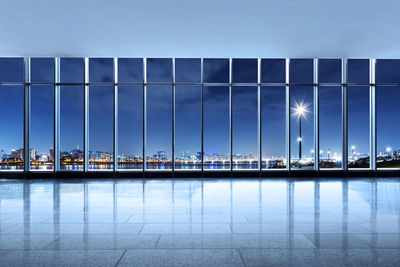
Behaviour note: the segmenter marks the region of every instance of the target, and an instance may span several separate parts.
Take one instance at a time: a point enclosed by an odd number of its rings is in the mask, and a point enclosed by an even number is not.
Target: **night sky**
[[[172,59],[149,59],[147,63],[147,82],[161,84],[147,86],[146,121],[147,126],[146,153],[149,157],[159,150],[165,150],[169,159],[172,151],[172,87],[163,83],[172,83]],[[175,141],[176,157],[186,150],[194,154],[201,150],[201,87],[194,85],[177,85],[175,91]],[[204,104],[204,154],[229,154],[229,86],[204,86],[203,96]],[[257,102],[258,95],[256,86],[232,86],[233,154],[258,156],[257,135]],[[141,155],[143,127],[143,85],[120,85],[118,97],[119,153],[127,155]],[[285,86],[262,86],[261,91],[262,153],[264,157],[285,156]],[[113,87],[109,85],[92,85],[89,89],[89,150],[112,152],[113,144]],[[31,145],[40,153],[48,153],[53,141],[54,86],[50,85],[32,85],[31,90]],[[9,154],[12,149],[23,148],[23,87],[19,85],[0,85],[1,122],[4,130],[0,132],[0,148]],[[60,91],[61,151],[69,151],[77,147],[83,148],[83,85],[62,85]],[[332,153],[341,154],[342,111],[340,86],[320,86],[320,147],[325,153],[329,148]],[[301,102],[307,105],[310,112],[302,120],[303,155],[309,156],[313,147],[313,87],[300,84],[313,82],[313,62],[309,59],[291,61],[290,82],[299,84],[290,87],[290,107]],[[400,87],[377,86],[378,154],[388,147],[399,150],[398,126],[400,122],[400,115],[397,108],[400,98]],[[360,154],[369,154],[369,86],[348,86],[349,148],[353,145]],[[204,59],[204,83],[229,83],[229,61],[225,59]],[[233,59],[232,83],[257,83],[257,61],[250,59]],[[143,83],[143,59],[119,59],[119,83]],[[176,59],[176,83],[199,83],[201,79],[199,59]],[[23,59],[0,58],[0,82],[23,83]],[[285,83],[285,61],[279,59],[261,60],[261,82]],[[113,59],[90,59],[89,81],[98,83],[113,82]],[[31,83],[52,83],[54,79],[54,59],[32,59]],[[383,84],[400,83],[400,60],[378,60],[376,81]],[[61,59],[61,82],[80,83],[84,80],[83,59]],[[341,83],[341,60],[321,60],[319,64],[319,82],[324,83]],[[368,60],[348,60],[348,82],[368,84]],[[298,120],[291,109],[291,139],[293,156],[298,157]]]

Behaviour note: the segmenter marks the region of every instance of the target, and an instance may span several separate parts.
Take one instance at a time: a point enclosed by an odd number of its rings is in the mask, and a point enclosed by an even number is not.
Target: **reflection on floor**
[[[142,180],[58,181],[50,180],[32,181],[0,180],[0,266],[27,265],[44,266],[51,265],[98,266],[167,265],[246,266],[261,265],[340,266],[353,265],[357,266],[400,265],[400,179],[321,180],[228,179]]]

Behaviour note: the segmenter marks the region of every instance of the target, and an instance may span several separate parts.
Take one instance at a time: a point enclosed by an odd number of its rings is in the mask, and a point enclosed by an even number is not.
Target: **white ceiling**
[[[394,0],[227,0],[0,0],[0,56],[67,56],[192,57],[357,57],[400,58],[400,1]]]

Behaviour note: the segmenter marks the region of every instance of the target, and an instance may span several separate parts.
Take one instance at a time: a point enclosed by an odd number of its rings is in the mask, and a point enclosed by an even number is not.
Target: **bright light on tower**
[[[353,144],[351,147],[352,150],[355,150],[356,148],[355,144],[354,146]]]
[[[304,102],[300,102],[300,103],[295,102],[295,107],[292,108],[292,109],[294,112],[293,116],[294,115],[299,118],[304,117],[306,117],[307,113],[309,113],[308,106],[311,104],[305,104]]]
[[[386,147],[386,152],[390,153],[391,151],[391,147]]]
[[[293,108],[292,106],[292,110],[295,112],[292,115],[297,117],[299,120],[299,136],[297,139],[297,140],[299,144],[299,167],[301,167],[301,164],[300,164],[302,157],[302,126],[302,119],[303,117],[306,118],[306,114],[310,111],[306,108],[310,105],[308,104],[304,104],[304,102],[303,101],[299,103],[295,100],[294,104],[295,104]]]

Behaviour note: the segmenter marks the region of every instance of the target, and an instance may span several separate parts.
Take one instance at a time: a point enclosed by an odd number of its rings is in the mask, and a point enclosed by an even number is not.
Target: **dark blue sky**
[[[263,158],[280,157],[284,157],[286,148],[285,127],[285,118],[286,114],[285,109],[286,97],[285,99],[286,89],[284,86],[265,86],[261,88],[261,105],[262,149]]]
[[[239,154],[244,156],[252,154],[255,159],[259,153],[258,150],[258,100],[258,90],[257,86],[234,86],[232,89],[232,116],[233,154]]]
[[[158,151],[164,151],[169,159],[171,159],[172,149],[172,86],[155,86],[147,86],[146,121],[147,132],[146,141],[146,156],[152,156]]]
[[[143,150],[142,146],[143,134],[143,86],[137,85],[118,86],[118,138],[119,141],[118,146],[118,151],[120,155],[131,156],[137,156],[142,155]]]
[[[175,149],[176,157],[180,157],[182,152],[186,152],[188,151],[193,154],[201,151],[201,86],[176,86],[175,91]]]
[[[228,155],[230,151],[229,116],[229,86],[204,86],[204,96],[203,100],[204,110],[204,152],[206,155],[213,154],[221,154]]]
[[[0,86],[0,104],[2,111],[3,116],[0,116],[1,125],[3,130],[0,133],[0,149],[3,149],[8,155],[12,149],[18,149],[23,147],[23,104],[24,90],[23,86]]]
[[[89,89],[89,151],[99,151],[113,153],[113,122],[114,90],[114,86],[90,86]]]
[[[38,154],[49,154],[50,147],[53,147],[54,133],[53,135],[54,123],[54,86],[50,85],[32,85],[31,88],[31,117],[30,140],[30,147],[35,148]]]
[[[204,148],[206,153],[229,154],[229,86],[204,86]],[[175,134],[176,154],[186,151],[193,153],[200,152],[201,86],[177,86],[175,92]],[[152,155],[158,150],[165,150],[171,158],[172,124],[172,87],[167,85],[147,86],[147,155]],[[232,88],[233,153],[245,155],[251,153],[257,156],[257,87],[240,86]],[[142,151],[143,116],[143,87],[139,85],[119,86],[119,154],[140,155]],[[262,152],[264,157],[281,156],[285,154],[285,109],[285,88],[277,86],[262,86],[261,91],[262,133]],[[90,86],[89,123],[89,149],[112,152],[113,120],[113,86]],[[53,141],[53,85],[33,85],[31,89],[31,146],[36,148],[39,153],[48,153]],[[66,85],[61,87],[60,117],[61,121],[61,151],[68,151],[76,147],[83,148],[83,86]],[[322,150],[341,153],[341,88],[336,86],[320,87],[320,146]],[[1,108],[8,114],[0,119],[9,129],[0,133],[0,147],[8,153],[13,149],[23,148],[23,88],[19,86],[4,86],[0,87]],[[400,88],[378,86],[377,91],[378,153],[389,146],[393,149],[400,149],[400,143],[397,137],[399,121],[396,107],[400,98]],[[356,145],[356,151],[365,154],[369,153],[368,143],[369,133],[369,87],[350,86],[348,90],[349,134],[349,146]],[[313,147],[313,88],[305,86],[291,86],[290,105],[303,100],[311,111],[303,121],[303,153],[307,155]],[[196,83],[201,81],[200,59],[176,59],[176,83]],[[229,83],[229,61],[225,59],[204,59],[204,82]],[[149,59],[147,65],[147,81],[157,83],[170,83],[172,79],[172,59]],[[233,59],[232,82],[257,83],[257,61],[253,59]],[[261,82],[281,83],[285,81],[285,61],[280,59],[263,59],[261,66]],[[143,82],[143,59],[120,59],[119,82]],[[113,82],[113,59],[90,59],[90,82]],[[0,82],[23,82],[23,59],[2,59],[0,61]],[[400,83],[400,60],[380,60],[377,64],[377,83]],[[51,83],[54,79],[54,59],[32,59],[32,83]],[[83,82],[83,59],[61,59],[61,81],[71,83]],[[311,83],[313,79],[312,60],[291,60],[290,81],[294,83]],[[319,82],[332,83],[341,81],[340,60],[321,60],[319,66]],[[348,80],[352,83],[368,83],[368,60],[350,60],[348,64]],[[291,115],[292,132],[291,136],[293,156],[298,155],[298,120]]]
[[[84,87],[79,85],[74,86],[61,86],[60,91],[60,146],[61,146],[60,150],[68,152],[75,148],[79,147],[82,151],[83,149],[84,139],[83,135],[84,123]]]

